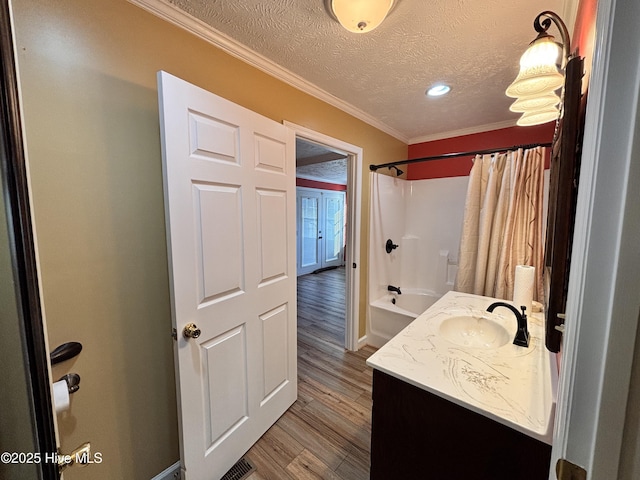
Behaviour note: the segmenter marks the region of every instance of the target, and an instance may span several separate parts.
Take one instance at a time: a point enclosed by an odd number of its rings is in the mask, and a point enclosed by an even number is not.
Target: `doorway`
[[[349,350],[357,350],[359,346],[360,246],[361,200],[361,181],[362,149],[358,147],[294,124],[284,123],[294,131],[296,138],[297,178],[307,177],[296,182],[308,190],[310,182],[315,182],[316,190],[329,190],[333,192],[342,192],[343,198],[345,220],[339,220],[344,226],[344,233],[335,234],[335,228],[330,229],[334,240],[332,249],[335,257],[335,244],[340,243],[344,250],[341,261],[314,267],[313,271],[318,270],[331,276],[331,270],[322,269],[337,267],[331,283],[342,282],[344,295],[344,313],[342,314],[344,330],[341,346]],[[298,236],[302,226],[298,220]],[[315,240],[326,233],[325,229],[322,234],[317,234]],[[345,265],[343,267],[337,266],[337,262]],[[313,289],[320,293],[322,289]],[[332,193],[324,193],[330,197]],[[342,238],[338,243],[336,238]]]
[[[347,155],[341,152],[333,152],[323,145],[297,137],[296,142],[296,219],[298,331],[299,341],[303,338],[341,348],[345,346],[345,330],[346,326],[344,256],[345,242],[345,205],[344,200],[347,187]]]

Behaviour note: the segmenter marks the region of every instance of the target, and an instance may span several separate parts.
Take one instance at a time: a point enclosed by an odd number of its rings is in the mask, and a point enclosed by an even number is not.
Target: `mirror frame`
[[[566,307],[572,245],[576,208],[581,153],[585,119],[586,99],[587,95],[582,93],[582,83],[584,60],[576,56],[569,60],[565,69],[565,81],[563,107],[563,116],[558,122],[551,153],[549,193],[544,275],[546,332],[545,343],[548,350],[556,353],[560,351],[562,340],[562,328]]]

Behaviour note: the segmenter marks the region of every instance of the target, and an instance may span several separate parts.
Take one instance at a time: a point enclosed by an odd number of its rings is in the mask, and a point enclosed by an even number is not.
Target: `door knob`
[[[189,323],[184,327],[183,332],[183,336],[188,339],[190,338],[194,338],[195,339],[199,337],[201,333],[201,330],[193,323]]]

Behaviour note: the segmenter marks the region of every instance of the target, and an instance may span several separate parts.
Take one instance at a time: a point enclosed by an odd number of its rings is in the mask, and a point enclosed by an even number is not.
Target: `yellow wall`
[[[384,133],[229,56],[205,42],[122,0],[61,0],[55,1],[17,0],[13,6],[35,218],[50,344],[52,348],[66,341],[81,341],[85,347],[79,358],[54,367],[54,380],[72,370],[82,375],[81,390],[72,397],[72,415],[59,417],[62,447],[65,452],[89,439],[105,461],[77,472],[70,471],[66,478],[121,479],[150,478],[179,459],[164,219],[156,79],[156,72],[162,69],[275,120],[287,120],[364,148],[362,216],[360,330],[364,334],[369,189],[367,164],[405,158],[407,146]]]

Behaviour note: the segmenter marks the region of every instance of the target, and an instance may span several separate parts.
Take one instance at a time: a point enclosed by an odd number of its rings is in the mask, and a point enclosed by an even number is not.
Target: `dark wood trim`
[[[559,133],[553,147],[550,170],[550,183],[549,204],[545,266],[545,276],[548,287],[546,298],[546,347],[553,352],[559,352],[561,347],[562,333],[555,328],[564,323],[563,319],[558,318],[558,314],[565,314],[566,307],[571,254],[576,208],[580,162],[586,103],[586,95],[582,95],[583,58],[575,57],[567,63],[564,97],[563,117],[559,124]]]
[[[0,160],[2,172],[3,190],[5,197],[11,246],[18,307],[21,318],[22,339],[30,376],[30,388],[31,408],[35,425],[36,442],[42,455],[57,451],[51,402],[45,335],[42,319],[33,232],[31,220],[27,173],[23,140],[16,69],[14,54],[10,8],[8,1],[3,0],[0,9],[0,101],[1,108],[0,121]],[[41,477],[48,480],[58,479],[57,466],[50,462],[41,462]]]

